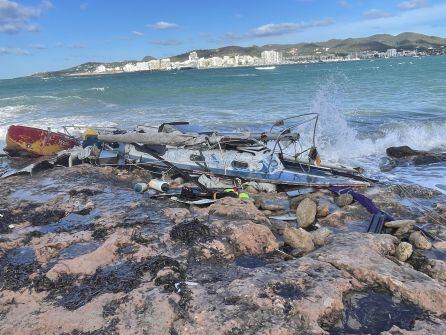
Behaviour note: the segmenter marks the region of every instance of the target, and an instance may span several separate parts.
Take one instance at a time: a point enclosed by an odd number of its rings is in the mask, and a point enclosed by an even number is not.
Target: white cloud
[[[77,43],[74,43],[66,45],[67,48],[78,49],[82,49],[86,47],[84,44]]]
[[[365,12],[364,11],[364,16],[370,19],[374,19],[390,17],[393,15],[391,13],[381,10],[376,9],[372,9]]]
[[[35,49],[42,50],[47,49],[47,46],[43,44],[31,44],[30,47]]]
[[[303,34],[292,34],[281,40],[280,43],[295,43],[301,41],[321,41],[332,38],[337,38],[360,37],[383,33],[396,34],[404,32],[417,32],[432,35],[445,36],[444,27],[439,26],[446,21],[446,2],[438,5],[400,12],[396,15],[372,20],[366,19],[347,23],[341,22],[329,27],[316,28]],[[279,41],[268,41],[271,43],[279,43]]]
[[[146,25],[150,28],[157,30],[166,30],[178,28],[180,26],[176,23],[174,23],[163,21],[158,21],[160,22],[155,22],[157,23]]]
[[[173,39],[168,39],[170,40],[162,40],[152,41],[149,43],[156,45],[165,46],[169,46],[180,45],[181,43],[181,41]]]
[[[64,48],[77,49],[82,49],[86,47],[84,44],[78,43],[68,43],[68,44],[61,42],[57,42],[56,45],[56,47]]]
[[[278,43],[285,44],[290,44],[302,42],[323,41],[335,38],[342,39],[352,37],[361,37],[384,33],[397,34],[404,32],[417,32],[429,35],[445,36],[444,22],[446,22],[446,3],[439,4],[413,10],[401,11],[389,17],[373,19],[365,18],[348,22],[343,21],[337,22],[327,26],[313,27],[283,35],[277,36],[256,37],[245,34],[228,34],[219,39],[215,39],[215,44],[220,45],[226,43],[235,37],[239,39],[241,44],[246,46],[254,44],[274,44]]]
[[[337,2],[338,6],[339,6],[343,8],[347,8],[350,7],[350,3],[346,0],[340,0]]]
[[[0,55],[28,55],[32,54],[28,51],[20,48],[8,48],[0,47]]]
[[[327,19],[325,20],[296,23],[280,23],[276,24],[272,23],[263,25],[248,32],[247,37],[261,37],[276,36],[288,34],[302,31],[310,28],[317,27],[327,26],[333,24],[333,20]]]
[[[32,22],[34,20],[41,16],[44,12],[53,7],[52,3],[50,1],[46,0],[41,1],[37,6],[28,6],[22,5],[14,1],[6,0],[0,0],[0,33],[6,33],[10,34],[17,33],[21,31],[25,31],[34,32],[39,30],[38,26]]]
[[[131,33],[136,36],[143,36],[144,34],[144,33],[137,31],[132,31]]]
[[[428,6],[428,1],[426,0],[409,0],[407,1],[403,1],[398,4],[398,8],[402,9],[403,10],[409,10],[426,7]]]

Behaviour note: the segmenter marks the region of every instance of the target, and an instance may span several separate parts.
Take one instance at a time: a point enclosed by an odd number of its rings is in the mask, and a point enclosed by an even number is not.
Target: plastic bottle
[[[157,179],[153,179],[149,182],[148,186],[153,189],[162,192],[167,192],[169,189],[169,184],[164,181]]]
[[[138,183],[134,185],[134,191],[138,193],[143,193],[148,190],[148,185],[145,183]]]

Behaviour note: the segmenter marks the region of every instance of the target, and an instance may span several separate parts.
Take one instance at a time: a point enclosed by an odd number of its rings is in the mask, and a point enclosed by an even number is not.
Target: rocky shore
[[[132,189],[133,183],[147,180],[146,171],[130,172],[84,165],[74,167],[48,170],[33,176],[16,176],[0,181],[0,334],[284,334],[446,334],[446,241],[446,198],[435,191],[414,186],[376,186],[361,191],[396,220],[386,223],[386,234],[366,234],[371,215],[348,195],[336,196],[325,189],[291,198],[284,193],[262,193],[250,187],[250,199],[224,198],[204,207],[183,205],[165,198],[151,198],[146,194],[137,194]],[[270,218],[294,213],[297,219],[284,221]]]

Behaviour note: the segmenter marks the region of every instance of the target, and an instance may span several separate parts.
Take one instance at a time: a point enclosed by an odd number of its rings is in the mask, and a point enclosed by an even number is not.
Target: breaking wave
[[[444,135],[446,131],[446,119],[424,122],[409,120],[394,122],[374,127],[377,129],[362,129],[352,126],[352,121],[362,121],[362,117],[343,102],[342,88],[333,82],[329,82],[318,90],[310,110],[320,115],[317,132],[317,143],[319,150],[328,161],[335,162],[349,162],[373,156],[385,156],[385,151],[388,147],[406,145],[419,150],[433,150],[446,148],[446,141]]]

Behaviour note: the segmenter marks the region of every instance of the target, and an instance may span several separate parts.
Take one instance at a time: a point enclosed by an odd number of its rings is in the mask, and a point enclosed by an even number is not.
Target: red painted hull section
[[[45,156],[54,155],[63,150],[70,149],[76,145],[76,141],[72,138],[64,134],[31,127],[13,125],[9,127],[6,137],[6,141],[7,145],[5,150],[12,155],[18,155]]]

